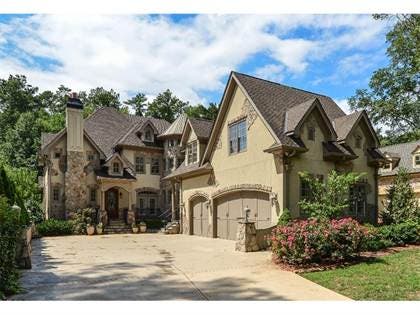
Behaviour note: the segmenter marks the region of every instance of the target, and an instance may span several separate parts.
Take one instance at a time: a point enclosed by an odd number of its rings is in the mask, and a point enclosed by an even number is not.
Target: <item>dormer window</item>
[[[389,162],[385,164],[382,168],[384,171],[392,171],[392,164],[393,163]]]
[[[315,127],[311,126],[309,127],[308,128],[308,140],[313,141],[315,141]]]
[[[359,135],[358,134],[355,138],[355,147],[359,149],[362,147],[362,137]]]
[[[420,154],[416,154],[415,156],[414,154],[413,163],[414,164],[413,167],[418,168],[420,168]]]
[[[187,159],[188,165],[191,164],[198,162],[197,143],[197,141],[195,141],[188,144],[187,145]]]
[[[57,152],[54,153],[54,157],[55,159],[59,159],[61,157],[61,153],[57,151]]]
[[[120,173],[120,164],[118,162],[114,162],[113,165],[113,173]]]

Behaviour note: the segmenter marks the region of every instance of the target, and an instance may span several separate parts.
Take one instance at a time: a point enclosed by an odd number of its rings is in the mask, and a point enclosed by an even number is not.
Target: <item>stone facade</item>
[[[258,251],[259,247],[257,243],[257,231],[255,226],[255,222],[239,221],[237,229],[237,235],[235,247],[235,251],[249,252]]]
[[[67,154],[67,170],[65,174],[65,200],[66,218],[70,217],[77,209],[84,208],[87,206],[87,198],[86,175],[84,168],[85,160],[83,152],[69,151]]]

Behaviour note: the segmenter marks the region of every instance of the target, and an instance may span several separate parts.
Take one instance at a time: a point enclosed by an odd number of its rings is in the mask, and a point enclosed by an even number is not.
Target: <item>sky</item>
[[[55,90],[62,84],[76,91],[86,90],[100,86],[118,91],[123,101],[141,91],[151,99],[164,90],[170,89],[179,97],[193,104],[214,102],[219,104],[230,71],[237,71],[269,80],[330,96],[348,113],[347,99],[359,88],[366,88],[373,71],[387,65],[385,34],[392,25],[385,21],[374,20],[371,15],[137,15],[83,15],[0,15],[0,78],[6,78],[11,74],[26,74],[29,83],[43,90]]]

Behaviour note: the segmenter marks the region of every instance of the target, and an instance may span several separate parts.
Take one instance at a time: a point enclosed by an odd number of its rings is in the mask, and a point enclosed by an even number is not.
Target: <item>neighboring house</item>
[[[161,178],[167,175],[184,161],[179,149],[179,142],[187,118],[182,114],[172,125],[164,120],[124,114],[112,108],[101,108],[86,119],[82,118],[83,105],[74,94],[69,100],[66,110],[66,128],[55,134],[43,134],[40,155],[40,162],[43,167],[43,175],[40,179],[43,189],[43,203],[47,218],[68,218],[77,209],[88,207],[97,208],[101,221],[107,223],[111,220],[124,219],[130,223],[137,217],[170,217],[172,211],[172,219],[176,219],[176,210],[179,203],[177,195],[178,188],[167,182],[162,182]]]
[[[190,120],[184,127],[181,144],[185,151],[184,163],[164,179],[178,184],[180,189],[180,220],[183,233],[230,239],[236,239],[237,219],[245,216],[245,209],[249,209],[250,219],[256,221],[256,229],[264,229],[275,225],[284,208],[288,208],[294,217],[304,216],[298,205],[299,200],[310,195],[309,187],[299,179],[299,171],[306,171],[325,181],[330,170],[361,172],[366,173],[366,177],[351,189],[351,206],[346,212],[363,220],[375,221],[377,214],[377,179],[378,169],[384,159],[378,148],[379,142],[365,111],[346,115],[330,97],[286,86],[232,71],[226,87],[215,123]]]
[[[416,197],[420,201],[420,140],[411,142],[387,146],[380,148],[383,154],[387,158],[387,163],[379,171],[379,210],[381,211],[387,203],[387,191],[389,187],[393,182],[400,168],[405,168],[409,174],[410,178],[410,182]]]

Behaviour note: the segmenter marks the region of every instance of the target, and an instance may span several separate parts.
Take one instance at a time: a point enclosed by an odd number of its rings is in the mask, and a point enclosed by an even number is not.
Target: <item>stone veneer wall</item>
[[[86,178],[86,174],[84,171],[85,158],[83,152],[71,151],[67,151],[67,170],[65,174],[65,200],[66,218],[71,217],[72,213],[76,210],[87,206],[87,195]]]

